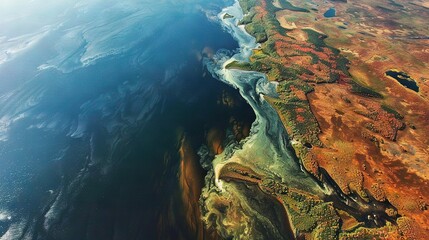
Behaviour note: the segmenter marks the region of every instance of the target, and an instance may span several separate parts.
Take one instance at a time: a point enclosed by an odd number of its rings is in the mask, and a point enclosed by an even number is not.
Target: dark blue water
[[[324,14],[324,17],[329,18],[335,17],[336,16],[336,12],[335,8],[331,7],[333,8],[329,8]]]
[[[29,28],[23,26],[18,33],[9,26],[0,33],[13,39],[19,35],[17,45],[23,41],[32,42],[26,49],[16,53],[16,46],[0,45],[3,52],[0,73],[4,86],[1,91],[0,134],[0,236],[10,239],[191,239],[197,235],[186,223],[178,180],[179,158],[178,151],[181,137],[186,136],[195,152],[205,143],[207,131],[214,128],[224,131],[232,128],[230,121],[231,117],[248,125],[254,120],[253,112],[234,90],[212,78],[201,61],[219,49],[236,49],[238,44],[218,24],[208,20],[227,3],[221,1],[167,2],[158,3],[126,1],[119,4],[99,3],[96,8],[84,5],[77,13],[70,10],[52,17],[56,27],[42,25],[40,29],[48,30],[25,35]],[[231,96],[237,104],[233,108],[220,104],[224,94]]]
[[[419,92],[419,88],[416,82],[409,76],[405,73],[391,70],[387,71],[386,70],[386,75],[393,78],[399,82],[403,86],[416,92]]]

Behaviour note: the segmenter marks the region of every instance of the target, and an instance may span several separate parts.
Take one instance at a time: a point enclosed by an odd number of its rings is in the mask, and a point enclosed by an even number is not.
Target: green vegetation
[[[250,63],[244,62],[232,61],[232,62],[226,65],[225,68],[228,69],[236,69],[248,71],[252,71],[252,67]]]
[[[324,47],[327,47],[326,43],[324,41],[327,37],[327,36],[311,29],[303,29],[303,31],[307,33],[308,37],[308,41],[316,46],[317,49],[320,50]]]
[[[339,55],[340,53],[340,51],[339,50],[328,45],[324,41],[328,36],[311,29],[303,29],[303,31],[307,33],[309,42],[315,45],[316,49],[316,50],[321,51],[324,49],[322,48],[327,48],[331,50],[335,55]]]
[[[394,231],[394,226],[389,222],[387,222],[385,227],[379,228],[373,228],[359,227],[356,229],[352,229],[348,231],[342,232],[339,235],[339,239],[345,240],[360,239],[364,240],[383,239],[390,239],[387,237],[387,233]]]
[[[244,16],[242,20],[240,20],[238,24],[240,25],[244,25],[251,24],[252,22],[252,20],[255,15],[255,14],[253,11],[252,13],[248,13],[248,14]]]
[[[349,68],[349,63],[350,63],[348,59],[342,56],[338,58],[336,64],[337,62],[337,69],[341,70],[345,75],[350,77]]]
[[[256,38],[256,42],[261,43],[262,43],[268,40],[268,38],[263,25],[255,24],[250,24],[246,25],[246,31],[250,34]]]
[[[284,125],[288,132],[290,138],[294,139],[298,139],[303,142],[311,144],[313,146],[323,146],[319,139],[318,135],[320,131],[317,120],[312,113],[310,108],[307,102],[303,101],[296,97],[293,97],[289,100],[284,100],[269,98],[267,98],[268,102],[273,105],[280,116]],[[299,113],[296,111],[299,109]]]
[[[351,81],[349,84],[351,85],[351,89],[350,91],[355,94],[367,97],[380,98],[382,99],[383,97],[381,94],[367,87],[365,87],[357,83],[358,82]]]
[[[291,219],[291,223],[296,230],[301,234],[310,234],[317,239],[335,239],[338,235],[340,227],[340,219],[331,202],[325,203],[317,198],[319,197],[308,194],[296,189],[285,186],[283,184],[270,179],[271,180],[264,180],[262,184],[262,189],[267,192],[275,195],[281,199]]]
[[[382,6],[377,6],[377,7],[379,10],[384,12],[388,14],[396,13],[396,11]]]
[[[243,62],[234,61],[226,65],[226,69],[237,69],[247,71],[255,71],[265,73],[269,72],[271,70],[271,66],[266,64],[262,62],[251,62],[253,63]]]
[[[311,12],[308,9],[297,7],[291,4],[289,1],[285,0],[279,0],[280,4],[284,10],[285,9],[292,11],[301,12],[308,12],[306,13]]]
[[[223,17],[223,19],[227,19],[232,18],[234,17],[228,13],[226,13]]]
[[[254,8],[258,3],[258,1],[256,0],[249,0],[243,1],[245,0],[240,0],[240,5],[244,13],[245,14],[249,13],[253,7]]]
[[[395,110],[386,105],[382,104],[384,105],[381,105],[382,109],[387,112],[394,115],[396,119],[401,120],[404,118],[403,115],[402,115]]]
[[[274,106],[282,118],[286,128],[288,128],[288,132],[293,138],[300,139],[315,146],[321,146],[321,142],[317,137],[320,131],[317,121],[312,113],[308,102],[305,95],[314,89],[301,78],[306,74],[312,76],[315,74],[305,67],[298,65],[293,65],[286,66],[277,60],[281,57],[277,54],[276,43],[279,40],[278,35],[287,36],[287,31],[280,24],[276,18],[275,13],[278,10],[271,1],[266,1],[268,13],[261,17],[255,14],[253,7],[259,2],[241,0],[240,3],[246,15],[240,23],[246,24],[245,29],[261,43],[261,49],[255,51],[251,58],[251,63],[243,63],[233,62],[227,65],[227,68],[256,71],[267,74],[268,79],[280,82],[278,91],[281,99],[269,99],[270,103]],[[287,1],[281,0],[282,6],[292,11],[309,12],[307,9],[299,8],[292,5]],[[339,78],[338,74],[331,74],[330,78],[326,79],[319,79],[319,82],[331,82],[335,81]],[[318,37],[314,34],[320,34],[313,31],[314,42],[322,47],[327,47],[323,40],[319,42]],[[313,61],[319,62],[316,54]],[[296,91],[301,92],[299,97]],[[325,64],[331,64],[326,61]]]
[[[349,66],[349,60],[343,56],[340,55],[340,51],[337,49],[330,46],[326,44],[325,40],[327,36],[311,29],[303,29],[303,31],[307,33],[308,38],[309,42],[313,44],[316,48],[316,50],[321,51],[324,49],[322,48],[327,48],[331,50],[334,55],[337,56],[336,61],[336,69],[340,70],[343,73],[347,76],[350,77],[349,69],[348,64]],[[314,54],[310,54],[312,57],[312,62],[315,64],[320,61],[318,56]],[[331,64],[324,62],[325,65],[329,66]],[[332,80],[332,77],[330,82],[334,82],[337,80]]]
[[[266,12],[253,7],[260,4],[258,0],[239,0],[246,15],[239,23],[244,24],[248,33],[255,37],[257,42],[261,43],[261,47],[254,50],[249,63],[235,61],[228,64],[226,68],[265,73],[269,80],[278,82],[277,89],[278,97],[264,97],[276,111],[280,118],[291,140],[294,153],[307,171],[320,180],[321,178],[317,147],[324,147],[318,136],[321,132],[318,122],[311,109],[307,96],[310,92],[314,91],[313,84],[324,83],[345,82],[351,93],[366,97],[383,99],[383,95],[377,92],[371,88],[353,80],[349,70],[349,60],[342,56],[339,50],[328,45],[325,40],[328,36],[315,30],[309,29],[301,29],[308,35],[308,42],[294,38],[288,35],[292,30],[287,30],[282,27],[274,14],[280,9],[273,5],[273,1],[266,1]],[[346,230],[341,230],[341,220],[332,203],[322,201],[316,196],[272,180],[268,182],[263,180],[261,189],[281,200],[290,217],[293,228],[307,239],[357,239],[372,239],[383,235],[376,233],[377,229],[362,228],[359,222]],[[369,197],[362,185],[363,181],[363,175],[359,175],[359,181],[353,182],[348,187],[365,201],[369,201]],[[307,9],[294,6],[287,0],[279,0],[281,7],[290,11],[311,12]],[[387,106],[382,105],[383,110],[394,115],[398,119],[404,118],[399,113]],[[373,124],[367,123],[365,127],[374,132],[380,131]],[[374,120],[375,113],[356,112]],[[393,229],[389,222],[384,229],[387,233]],[[352,103],[349,99],[344,98],[345,103]]]
[[[399,4],[393,0],[389,0],[389,3],[393,6],[401,8],[404,8],[404,6],[400,4]]]

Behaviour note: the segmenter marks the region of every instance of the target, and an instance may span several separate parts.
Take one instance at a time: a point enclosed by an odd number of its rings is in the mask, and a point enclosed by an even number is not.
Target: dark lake
[[[388,71],[386,71],[386,75],[393,78],[399,82],[403,86],[416,92],[419,92],[419,88],[416,82],[409,76],[406,73],[398,71],[390,70]]]

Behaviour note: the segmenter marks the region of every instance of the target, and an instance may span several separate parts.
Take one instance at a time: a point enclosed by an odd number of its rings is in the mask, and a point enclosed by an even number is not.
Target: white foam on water
[[[24,222],[19,222],[17,223],[11,224],[11,225],[3,236],[0,237],[0,240],[11,240],[18,239],[18,237],[22,235],[26,226],[26,223]],[[26,238],[21,238],[24,239],[28,239]]]
[[[176,4],[180,7],[181,2],[175,3],[171,1],[149,1],[127,0],[122,1],[106,0],[93,0],[79,1],[65,0],[61,1],[45,0],[46,1],[36,0],[32,4],[27,0],[4,0],[0,4],[0,49],[0,65],[12,61],[30,50],[35,49],[37,44],[42,43],[46,51],[41,53],[40,61],[37,70],[42,71],[54,68],[66,73],[95,64],[99,60],[112,56],[122,54],[137,46],[144,40],[156,33],[170,21],[174,21],[173,14],[166,15],[166,10],[174,14]],[[48,36],[49,40],[44,41]],[[12,26],[17,26],[15,30]]]
[[[0,210],[0,222],[8,221],[12,220],[12,216],[6,211],[2,210]]]
[[[245,31],[244,26],[238,26],[238,22],[244,17],[243,12],[237,0],[233,5],[224,9],[218,14],[218,18],[225,30],[235,38],[239,44],[239,52],[230,58],[224,53],[220,51],[214,56],[214,60],[206,60],[207,67],[215,77],[239,90],[242,96],[254,110],[256,119],[252,126],[250,136],[242,142],[242,146],[238,148],[235,146],[227,146],[224,153],[217,156],[213,162],[213,168],[215,171],[215,183],[220,188],[222,187],[218,178],[221,166],[228,162],[234,162],[241,163],[263,172],[268,176],[276,177],[287,183],[310,190],[318,187],[308,175],[301,171],[299,165],[295,162],[291,153],[287,148],[287,134],[276,112],[264,99],[264,95],[275,97],[277,96],[276,89],[277,83],[268,81],[265,75],[261,73],[230,69],[226,69],[226,65],[233,61],[248,61],[253,49],[260,47],[256,42],[255,38],[250,35]],[[222,18],[227,12],[233,18]],[[288,176],[294,175],[293,179]]]
[[[23,54],[27,51],[31,49],[38,43],[44,39],[50,32],[50,26],[46,26],[39,31],[35,33],[27,34],[12,38],[8,39],[5,37],[3,37],[3,41],[0,41],[0,65],[10,61]]]

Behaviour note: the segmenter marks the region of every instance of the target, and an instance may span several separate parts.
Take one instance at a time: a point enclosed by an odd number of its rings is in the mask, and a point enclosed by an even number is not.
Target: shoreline
[[[250,136],[238,145],[227,145],[224,153],[216,156],[212,163],[212,176],[206,177],[206,184],[200,199],[206,216],[211,212],[224,221],[232,221],[228,212],[245,215],[249,219],[257,219],[261,216],[270,218],[260,213],[256,214],[250,213],[242,206],[248,204],[246,200],[248,196],[244,196],[237,188],[236,183],[241,182],[249,184],[255,184],[255,180],[248,177],[256,174],[261,177],[256,183],[263,194],[270,194],[282,204],[294,235],[298,237],[320,235],[333,237],[341,234],[348,234],[342,227],[342,219],[359,219],[359,229],[353,233],[358,233],[378,226],[389,230],[395,221],[393,217],[388,216],[387,210],[395,209],[389,202],[385,204],[356,198],[360,195],[344,195],[335,181],[325,181],[331,178],[327,172],[318,177],[314,176],[303,164],[301,157],[296,151],[296,144],[301,144],[294,137],[289,138],[287,131],[286,121],[273,105],[281,101],[277,89],[278,83],[264,73],[258,71],[229,67],[233,63],[244,64],[251,63],[250,57],[254,54],[254,50],[262,48],[260,43],[245,30],[245,25],[237,25],[245,16],[238,0],[233,5],[224,9],[218,14],[218,19],[225,30],[232,35],[239,45],[238,53],[228,59],[222,52],[215,53],[213,61],[206,62],[206,66],[215,78],[236,88],[252,108],[257,118],[252,125]],[[257,220],[248,220],[248,222],[235,222],[231,223],[237,231],[230,230],[226,236],[241,236],[243,227],[247,232],[245,236],[257,237],[267,236],[262,232],[250,233],[254,230],[245,227],[252,224],[257,224]],[[216,204],[206,203],[207,199],[214,202],[228,202],[233,197],[238,203],[231,203],[225,214],[216,214]],[[221,233],[226,231],[221,223],[216,226]],[[277,235],[275,231],[265,233],[272,238]],[[216,225],[206,217],[205,222],[209,225]],[[277,192],[278,188],[288,188],[286,192]],[[347,214],[340,217],[337,211],[341,211]],[[226,182],[223,176],[231,176]],[[311,148],[312,144],[302,144]],[[298,211],[294,206],[302,206]],[[331,229],[323,228],[327,224]],[[308,226],[312,221],[315,226]],[[317,171],[325,171],[322,167]],[[300,196],[298,201],[295,196]]]
[[[256,39],[252,36],[244,29],[244,25],[237,25],[244,15],[238,1],[235,1],[234,5],[224,9],[218,14],[218,18],[221,22],[222,26],[239,44],[239,52],[229,58],[221,52],[216,53],[214,57],[214,62],[206,62],[209,71],[219,80],[230,85],[238,90],[242,96],[254,110],[256,116],[256,120],[252,125],[250,136],[241,143],[241,147],[235,154],[241,155],[242,152],[250,151],[251,154],[244,154],[244,156],[258,156],[258,159],[265,163],[266,158],[272,157],[271,166],[268,170],[277,170],[276,168],[286,164],[287,168],[279,171],[287,174],[292,170],[301,172],[299,165],[293,161],[293,155],[287,147],[290,143],[288,141],[288,136],[278,115],[265,98],[266,97],[277,97],[276,87],[276,83],[269,81],[264,73],[234,69],[227,69],[226,66],[233,61],[239,61],[248,62],[253,50],[258,48],[260,44],[256,43]],[[265,156],[261,156],[255,151],[254,147],[264,149]],[[223,19],[223,14],[228,14],[234,17]],[[221,162],[218,158],[214,165]],[[283,182],[288,180],[281,177]],[[223,156],[225,159],[229,156]],[[278,176],[282,175],[279,172]]]
[[[204,63],[215,78],[239,90],[240,94],[252,108],[256,116],[255,122],[252,124],[250,136],[243,140],[238,144],[227,145],[224,152],[216,156],[212,163],[212,168],[206,177],[206,182],[201,195],[203,218],[207,225],[217,225],[209,220],[210,212],[216,214],[215,207],[211,202],[224,202],[223,198],[229,199],[233,197],[237,202],[241,202],[238,207],[230,206],[230,211],[240,215],[250,214],[245,219],[257,219],[262,217],[258,214],[248,213],[249,210],[245,208],[248,196],[242,195],[242,192],[238,190],[235,181],[226,181],[219,175],[232,164],[236,164],[244,169],[251,169],[256,173],[264,176],[264,180],[258,183],[258,187],[265,196],[272,188],[264,185],[265,180],[274,179],[275,182],[308,192],[315,195],[323,195],[322,189],[300,165],[295,159],[294,154],[290,149],[290,144],[287,133],[277,113],[265,98],[278,96],[276,90],[277,84],[269,81],[264,73],[231,69],[227,69],[227,65],[233,61],[248,62],[254,50],[261,45],[256,43],[256,39],[245,30],[244,25],[238,25],[239,21],[245,16],[237,0],[233,5],[222,10],[218,15],[218,19],[223,28],[239,43],[238,53],[229,58],[223,51],[216,52],[212,61],[208,60]],[[232,221],[226,213],[225,216],[218,215],[217,226],[220,234],[230,231],[227,236],[239,236],[243,227],[248,232],[248,236],[255,237],[259,236],[272,237],[283,239],[285,235],[281,235],[274,229],[266,229],[267,232],[249,233],[257,230],[246,228],[251,222],[258,225],[258,220],[250,220],[246,223],[238,221],[232,223],[234,227],[227,227],[233,229],[238,228],[237,232],[230,230],[226,231],[221,225],[219,218],[225,221]],[[284,201],[281,196],[271,195],[272,199],[279,202],[283,207],[288,224],[293,231],[292,235],[296,235],[297,229],[291,224],[292,220]],[[268,222],[274,220],[266,216]],[[225,18],[226,15],[231,17]]]

